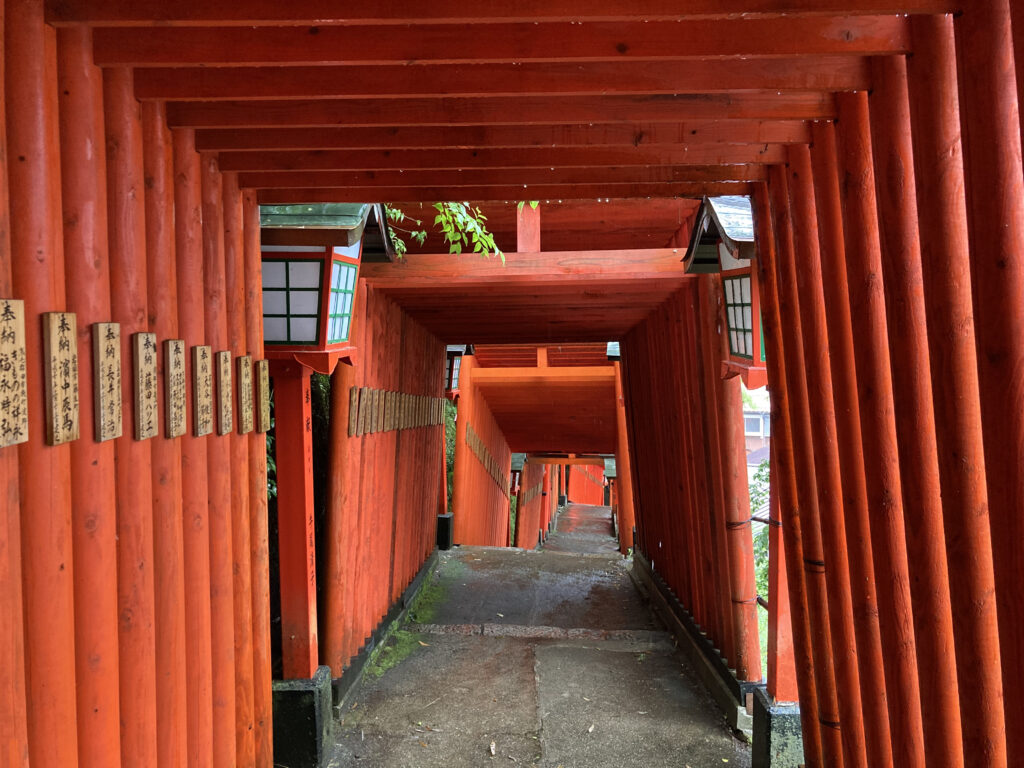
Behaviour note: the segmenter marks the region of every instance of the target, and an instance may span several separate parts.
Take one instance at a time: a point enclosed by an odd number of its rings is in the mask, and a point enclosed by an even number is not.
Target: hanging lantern
[[[748,390],[764,386],[767,382],[763,334],[761,324],[757,272],[754,261],[756,254],[752,213],[749,198],[741,196],[705,197],[698,211],[690,243],[684,261],[687,272],[697,274],[720,273],[727,326],[726,330],[729,346],[728,370],[741,376]]]
[[[330,373],[339,360],[350,360],[354,351],[351,344],[352,321],[361,251],[363,227],[369,207],[364,205],[300,205],[261,207],[263,314],[265,355],[270,359],[296,360],[322,373]]]

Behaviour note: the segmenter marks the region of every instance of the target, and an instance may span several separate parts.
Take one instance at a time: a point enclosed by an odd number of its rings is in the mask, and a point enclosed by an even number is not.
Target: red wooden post
[[[274,383],[275,439],[278,486],[278,517],[281,597],[283,674],[286,679],[311,678],[316,671],[318,658],[315,552],[313,522],[313,481],[310,370],[302,365],[274,361],[271,368]]]
[[[472,373],[476,365],[475,355],[466,354],[462,358],[460,372],[460,380],[456,429],[453,500],[453,522],[454,544],[477,544],[476,516],[473,511],[478,509],[479,500],[474,496],[472,462],[476,460],[466,442],[467,428],[473,419],[475,396]]]
[[[891,367],[893,383],[894,409],[908,558],[913,564],[913,578],[909,579],[916,644],[917,673],[922,701],[928,702],[928,714],[923,720],[925,758],[928,765],[955,768],[964,764],[955,664],[948,663],[955,656],[948,570],[944,538],[929,353],[923,291],[923,276],[918,221],[905,58],[878,57],[872,61],[875,86],[871,95],[871,118],[878,206],[887,213],[879,220]]]
[[[962,133],[981,410],[1001,656],[1006,729],[1006,761],[1013,766],[1024,762],[1024,700],[1017,692],[1024,689],[1024,610],[1020,600],[1020,588],[1024,581],[1024,472],[1024,252],[1024,171],[1022,167],[1021,128],[1011,29],[1010,0],[977,0],[955,19]],[[994,759],[999,762],[1001,750],[994,746]]]
[[[356,426],[349,422],[350,389],[354,386],[355,371],[351,365],[338,365],[331,378],[331,443],[327,525],[327,561],[325,582],[327,616],[320,619],[325,632],[321,642],[323,663],[331,665],[333,677],[341,676],[351,652],[345,634],[346,615],[352,610],[352,586],[347,557],[348,550],[360,546],[354,526],[357,513],[355,485],[358,481],[359,439],[354,436],[352,430]]]
[[[725,333],[718,332],[708,338],[715,345],[712,351],[718,385],[717,414],[724,508],[728,550],[729,578],[732,611],[731,620],[736,639],[737,659],[737,673],[742,679],[757,680],[761,678],[760,652],[753,547],[750,522],[751,510],[747,478],[742,396],[738,374],[723,379],[719,372],[729,353],[728,339]],[[720,279],[707,280],[709,319],[714,317],[714,328],[728,328]]]
[[[186,386],[189,418],[188,430],[182,441],[183,540],[187,589],[185,593],[188,745],[189,765],[208,766],[212,764],[212,701],[209,514],[208,507],[208,454],[206,437],[195,437],[193,416],[198,406],[192,386]],[[205,330],[201,200],[199,155],[195,151],[193,130],[177,129],[172,134],[174,161],[175,197],[175,236],[178,294],[178,327],[187,349],[206,344]],[[191,377],[191,363],[186,363]]]
[[[40,313],[65,309],[64,269],[61,228],[55,31],[44,23],[42,1],[6,2],[4,49],[8,156],[19,159],[8,166],[10,200],[12,295],[24,301],[26,358],[29,382],[28,401],[30,440],[18,446],[21,523],[21,552],[24,596],[24,643],[27,701],[25,705],[31,763],[36,768],[76,766],[77,745],[73,600],[74,596],[69,448],[67,444],[52,447],[45,444],[42,393],[43,370]]]
[[[794,639],[787,576],[786,562],[782,552],[782,533],[778,485],[770,491],[769,508],[769,559],[767,665],[766,677],[768,694],[776,701],[787,702],[799,701],[794,647]],[[777,467],[777,461],[773,458],[771,464]]]
[[[780,247],[777,267],[780,323],[782,329],[790,407],[789,417],[793,436],[794,465],[797,469],[797,496],[789,502],[799,504],[800,520],[804,524],[803,552],[818,700],[818,715],[826,764],[841,764],[844,756],[840,737],[843,729],[852,732],[853,741],[863,749],[863,736],[859,710],[856,722],[848,726],[840,722],[833,643],[833,624],[831,613],[849,606],[848,596],[844,602],[841,591],[833,607],[826,581],[826,568],[811,417],[810,390],[806,360],[810,358],[804,348],[805,331],[800,309],[803,300],[798,282],[796,260],[796,218],[807,213],[808,204],[813,209],[813,191],[810,187],[810,165],[807,149],[799,149],[798,168],[803,186],[801,207],[796,206],[797,190],[791,177],[793,169],[787,170],[788,191],[782,191],[781,184],[772,189],[779,224]],[[838,561],[833,571],[840,582],[846,573],[845,546],[836,553],[830,547],[829,555]],[[841,636],[839,646],[845,652],[853,643],[852,637]],[[818,239],[803,232],[803,239],[816,246]]]
[[[268,537],[266,439],[265,434],[254,430],[249,436],[249,493],[251,526],[250,558],[252,603],[253,673],[253,725],[256,768],[273,768],[271,694],[272,681],[270,639],[269,550]],[[254,193],[246,190],[243,195],[245,314],[246,348],[256,361],[263,358],[262,287],[259,210]]]
[[[517,252],[521,253],[530,252],[539,252],[541,248],[541,214],[540,207],[533,208],[529,203],[521,204],[517,210]]]
[[[18,449],[14,447],[0,449],[0,536],[4,544],[0,548],[0,741],[2,754],[13,768],[28,768],[29,756],[26,716],[24,639],[23,622],[21,555],[20,494],[18,474]],[[0,297],[13,297],[8,184],[6,109],[4,99],[0,97]],[[4,5],[0,2],[0,39],[3,39]],[[0,83],[4,82],[5,57],[0,53]]]
[[[619,515],[619,534],[620,552],[624,555],[634,546],[633,537],[633,530],[635,523],[630,457],[628,445],[627,423],[620,362],[616,361],[614,365],[615,369],[617,438],[616,447],[616,462],[617,496]]]
[[[157,753],[158,765],[179,766],[187,760],[187,714],[185,589],[181,455],[181,440],[162,437],[151,442],[152,459],[156,651]],[[167,127],[165,105],[157,102],[148,102],[142,105],[146,219],[147,285],[150,328],[157,336],[159,374],[163,383],[167,360],[162,345],[166,340],[179,338],[177,317],[178,297],[175,258],[173,159],[171,135]],[[158,388],[162,395],[160,422],[166,426],[167,389],[162,385]]]
[[[228,173],[223,175],[223,194],[225,301],[227,310],[228,346],[232,353],[233,397],[235,405],[235,428],[230,436],[232,556],[234,617],[235,735],[236,763],[245,766],[253,764],[255,757],[255,746],[251,725],[254,717],[253,700],[253,673],[250,501],[248,435],[242,433],[242,380],[239,373],[240,357],[247,354],[246,341],[244,258],[244,233],[242,200],[237,173]],[[254,390],[250,390],[248,400],[255,403]]]
[[[898,452],[882,278],[882,259],[875,191],[867,92],[836,95],[839,112],[838,138],[846,252],[851,254],[840,277],[847,283],[852,327],[853,355],[856,366],[862,440],[859,446],[864,466],[868,507],[875,512],[870,527],[875,583],[878,593],[879,628],[886,653],[882,656],[894,761],[901,766],[923,766],[925,762],[923,725],[918,681]]]
[[[232,519],[230,438],[219,433],[219,407],[220,375],[215,369],[214,384],[214,429],[207,439],[209,517],[213,720],[213,764],[219,768],[235,764],[235,681]],[[228,348],[227,300],[225,282],[223,211],[223,184],[216,158],[211,155],[200,155],[200,170],[203,224],[202,230],[206,340],[214,355]]]
[[[799,194],[793,196],[794,218],[800,262],[798,276],[811,407],[817,418],[813,434],[824,549],[836,564],[835,575],[826,567],[839,704],[843,719],[864,748],[855,748],[844,738],[845,762],[860,764],[869,757],[872,765],[891,766],[891,756],[876,599],[871,566],[871,549],[856,397],[856,373],[852,355],[848,299],[843,266],[844,253],[833,124],[816,122],[812,127],[813,147],[809,157],[814,167],[794,174]],[[804,188],[814,196],[802,199]]]
[[[804,561],[803,519],[807,512],[798,489],[796,459],[794,445],[794,424],[797,409],[791,403],[789,367],[803,362],[800,343],[793,343],[800,330],[783,340],[779,277],[779,258],[793,259],[792,235],[789,223],[789,205],[784,169],[776,167],[769,172],[771,201],[765,186],[758,186],[753,197],[753,209],[762,302],[762,317],[768,362],[767,369],[772,405],[773,485],[777,492],[782,528],[782,553],[785,558],[797,685],[801,707],[801,719],[805,758],[810,766],[822,766],[824,762],[821,727],[817,715],[822,694],[816,681],[816,663],[821,664],[817,648],[812,642],[810,592]],[[827,618],[821,616],[819,627],[827,630]],[[781,607],[771,609],[782,620]],[[799,317],[792,317],[789,323],[798,325]],[[771,556],[778,556],[779,549],[770,549]],[[769,671],[769,686],[773,679]],[[820,582],[823,575],[814,577]]]
[[[79,392],[82,438],[71,444],[72,511],[76,604],[90,609],[75,611],[76,688],[80,729],[78,747],[79,765],[104,768],[120,761],[120,726],[118,685],[117,528],[114,481],[114,443],[94,441],[93,380],[93,323],[110,321],[110,281],[107,251],[105,163],[104,143],[101,71],[92,64],[92,34],[87,27],[68,27],[58,32],[58,83],[60,90],[61,153],[65,267],[75,277],[66,282],[68,309],[78,315]]]
[[[991,765],[1005,765],[1003,694],[998,662],[1000,652],[995,603],[989,598],[995,591],[991,532],[986,522],[988,506],[974,324],[964,185],[952,20],[947,17],[913,17],[911,25],[915,55],[907,60],[922,259],[925,301],[946,547],[951,574],[950,587],[965,757],[984,755]]]
[[[132,369],[132,334],[149,331],[148,314],[143,159],[140,106],[134,97],[132,71],[126,68],[104,70],[103,79],[107,149],[108,234],[110,253],[111,300],[114,321],[121,323],[123,434],[115,442],[118,521],[118,564],[120,629],[119,646],[120,664],[121,762],[151,765],[156,761],[157,731],[155,691],[156,684],[155,645],[155,604],[153,543],[151,441],[136,439],[134,424],[136,418]]]

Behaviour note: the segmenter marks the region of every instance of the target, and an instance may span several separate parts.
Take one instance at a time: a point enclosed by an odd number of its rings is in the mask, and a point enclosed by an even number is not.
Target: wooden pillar
[[[1003,696],[998,660],[1000,653],[995,602],[989,598],[995,591],[983,447],[969,252],[952,21],[949,17],[912,17],[911,25],[914,56],[907,60],[922,263],[928,265],[923,274],[945,539],[950,573],[950,588],[965,758],[984,755],[991,765],[1006,765]]]
[[[144,169],[147,182],[145,195],[148,296],[150,328],[157,336],[159,372],[162,397],[160,418],[165,436],[152,442],[155,610],[157,691],[156,689],[158,766],[182,766],[187,758],[187,715],[185,586],[182,503],[181,440],[170,438],[166,427],[167,390],[165,386],[167,359],[163,345],[167,339],[179,339],[177,315],[178,298],[175,262],[173,160],[171,135],[166,123],[166,111],[163,102],[147,102],[142,105]]]
[[[208,503],[208,462],[207,437],[196,435],[196,403],[192,381],[193,370],[191,352],[194,347],[206,344],[204,304],[205,300],[202,231],[201,189],[199,157],[195,150],[194,130],[176,129],[172,132],[174,165],[175,201],[175,241],[178,295],[178,329],[188,351],[187,365],[189,384],[186,388],[189,419],[187,434],[181,439],[184,568],[187,587],[185,593],[188,766],[212,766],[212,689],[209,514]]]
[[[231,463],[231,509],[234,635],[235,738],[236,762],[243,766],[252,765],[255,759],[252,723],[254,715],[253,704],[253,673],[250,502],[248,434],[242,432],[242,379],[240,373],[241,357],[248,354],[246,343],[244,256],[244,231],[242,201],[237,172],[223,175],[224,256],[225,272],[225,299],[227,311],[228,347],[232,352],[233,396],[236,409],[235,428],[229,438]],[[254,390],[250,389],[247,400],[254,403]],[[247,362],[250,373],[249,386],[252,387],[252,364]]]
[[[923,718],[924,750],[927,765],[954,768],[964,765],[956,669],[948,660],[955,658],[949,580],[944,537],[927,328],[923,290],[924,279],[920,247],[907,82],[907,64],[903,56],[877,57],[872,63],[875,86],[871,94],[871,122],[878,206],[887,214],[880,218],[881,269],[884,281],[893,400],[908,559],[913,565],[909,581],[916,645],[916,670],[922,701],[927,702],[927,716]]]
[[[1022,136],[1022,143],[1024,143],[1024,7],[1019,3],[1010,3],[1010,9],[1012,24],[1015,70],[1017,93],[1017,107],[1020,120]]]
[[[27,726],[31,762],[34,768],[64,768],[77,765],[77,744],[73,598],[74,592],[69,445],[46,446],[44,438],[42,335],[39,314],[66,309],[61,223],[55,31],[44,23],[42,2],[35,0],[6,0],[4,42],[8,157],[18,158],[8,166],[13,297],[24,300],[26,355],[28,386],[29,441],[18,446],[21,505],[21,549],[24,609],[24,645],[27,691]]]
[[[1024,184],[1020,120],[1011,29],[1010,0],[976,0],[955,19],[961,119],[981,409],[1001,655],[1006,731],[1006,758],[1009,765],[1024,764],[1024,699],[1017,693],[1024,689],[1024,609],[1019,597],[1024,578],[1024,432]]]
[[[780,507],[777,483],[769,495],[769,546],[767,660],[766,680],[768,693],[774,701],[790,702],[799,701],[794,644],[793,622],[787,580],[787,569],[783,549]],[[772,458],[771,465],[778,466],[777,458]]]
[[[272,768],[273,758],[272,742],[270,616],[267,463],[266,434],[254,430],[248,437],[250,524],[250,552],[252,615],[253,675],[253,720],[255,768]],[[243,192],[243,210],[246,350],[256,361],[263,358],[262,286],[259,209],[254,192],[247,190]]]
[[[235,765],[235,684],[232,501],[232,482],[230,437],[221,434],[218,415],[221,381],[214,364],[214,428],[207,441],[209,519],[213,721],[213,765],[219,768]],[[223,183],[215,156],[202,154],[200,158],[203,260],[205,282],[204,310],[207,343],[215,356],[229,347],[225,277],[223,211]]]
[[[804,338],[811,332],[805,328],[801,304],[812,299],[802,294],[798,274],[803,270],[807,248],[817,248],[817,238],[808,150],[803,147],[790,151],[790,167],[787,173],[788,193],[779,208],[781,218],[779,270],[779,312],[783,329],[789,394],[801,520],[805,522],[804,563],[810,612],[823,747],[827,764],[841,764],[847,751],[840,748],[840,733],[844,745],[849,741],[863,753],[863,729],[859,707],[859,691],[853,694],[857,700],[854,723],[846,724],[847,708],[841,721],[838,701],[836,657],[845,658],[855,641],[840,624],[838,638],[832,638],[836,627],[847,610],[852,615],[848,591],[841,586],[848,578],[845,543],[837,549],[830,542],[826,561],[814,432],[821,427],[819,422],[812,428],[811,413],[813,408],[817,421],[820,417],[819,404],[810,398],[818,383],[818,372],[811,383],[810,368],[828,371],[827,361],[820,360],[820,352],[805,347]],[[798,219],[812,216],[810,221],[800,221],[801,241],[797,248]],[[834,594],[827,576],[829,572],[837,585]],[[854,757],[854,765],[860,765],[863,759]],[[813,226],[813,234],[805,230]],[[820,279],[813,284],[820,287]]]
[[[79,367],[80,437],[71,444],[72,514],[76,605],[89,607],[75,612],[76,688],[80,729],[78,745],[79,766],[105,768],[120,761],[120,723],[118,682],[117,521],[114,481],[114,442],[96,442],[93,404],[93,324],[111,320],[109,265],[107,255],[106,178],[101,71],[92,64],[92,30],[78,26],[63,28],[58,34],[58,77],[60,112],[65,267],[73,278],[66,281],[68,310],[77,314]]]
[[[473,489],[472,477],[473,471],[472,462],[476,460],[466,442],[467,430],[474,416],[475,393],[473,389],[473,371],[476,366],[475,355],[465,354],[462,359],[460,370],[460,380],[456,426],[455,460],[454,467],[453,530],[455,544],[473,544],[477,542],[477,531],[475,510],[481,501],[472,497]]]
[[[313,517],[313,484],[310,369],[297,363],[275,363],[273,367],[277,471],[283,674],[286,679],[307,679],[312,677],[318,665],[317,619]]]
[[[716,402],[724,510],[724,524],[727,536],[729,575],[728,587],[731,598],[732,613],[731,617],[737,652],[737,675],[746,680],[761,680],[760,653],[753,546],[750,517],[751,511],[747,475],[741,383],[738,374],[722,378],[720,371],[729,354],[728,338],[725,333],[716,332],[708,338],[714,343],[713,359],[718,387]],[[706,280],[709,319],[714,318],[714,326],[708,328],[709,332],[727,327],[721,279]]]
[[[881,257],[867,92],[837,94],[839,119],[837,131],[846,252],[851,254],[840,277],[847,284],[851,319],[853,348],[862,440],[856,441],[864,464],[868,507],[875,513],[869,528],[878,601],[879,629],[885,653],[880,659],[884,670],[893,756],[897,766],[924,766],[924,739],[911,604],[900,473],[887,338],[887,321],[883,293]]]
[[[620,362],[616,361],[614,365],[615,371],[617,435],[616,442],[616,459],[617,491],[619,522],[619,539],[620,551],[624,556],[634,546],[633,533],[635,518],[633,503],[632,482],[628,444],[627,425]]]
[[[113,320],[121,324],[123,433],[115,442],[118,525],[118,605],[121,618],[119,643],[120,671],[121,751],[123,764],[155,765],[156,761],[157,733],[156,707],[155,620],[151,441],[136,439],[133,375],[133,334],[149,332],[148,311],[143,156],[140,106],[134,97],[132,70],[126,68],[106,69],[103,74],[107,152],[108,229]]]
[[[326,629],[322,641],[322,662],[331,665],[333,677],[341,676],[352,649],[346,634],[346,617],[352,609],[354,595],[347,553],[360,545],[356,525],[358,508],[359,439],[353,435],[349,421],[350,391],[355,383],[355,369],[350,365],[341,364],[334,369],[331,384],[330,461],[327,519],[328,533],[327,537],[326,598],[327,615],[322,622]]]
[[[541,251],[541,214],[539,204],[536,208],[529,204],[520,203],[517,212],[517,253],[537,252]]]
[[[819,640],[817,645],[812,641],[828,631],[828,617],[816,614],[817,604],[812,605],[811,582],[823,583],[823,574],[816,569],[806,574],[804,538],[805,521],[810,532],[816,532],[818,526],[804,517],[815,512],[806,506],[807,500],[813,505],[813,493],[802,492],[798,483],[798,465],[795,446],[796,419],[802,413],[791,397],[791,383],[799,378],[791,373],[791,366],[802,369],[803,359],[799,338],[799,317],[794,306],[788,305],[791,317],[782,314],[780,267],[781,259],[792,261],[794,256],[785,173],[780,165],[769,170],[770,191],[759,185],[752,199],[761,291],[762,318],[768,358],[767,370],[772,407],[773,484],[778,490],[783,545],[790,595],[790,607],[805,758],[809,767],[824,766],[823,739],[819,711],[828,718],[829,714],[818,702],[832,700],[819,686],[835,683],[822,674],[831,658],[827,651],[822,657],[820,646],[827,645]],[[839,760],[838,738],[831,738],[830,745]],[[804,479],[804,485],[814,485],[812,477]],[[783,321],[788,325],[784,341]],[[827,725],[830,735],[839,733]],[[813,475],[813,462],[809,461],[809,470]],[[817,624],[812,634],[811,621]]]
[[[20,493],[18,473],[18,450],[14,445],[0,450],[0,565],[0,744],[4,745],[3,754],[13,768],[28,768],[29,756],[26,714],[25,679],[21,555]],[[13,298],[12,269],[8,184],[6,109],[4,99],[0,97],[0,297]],[[0,40],[3,40],[4,4],[0,2]],[[0,53],[0,83],[4,83],[5,57]]]
[[[839,703],[845,723],[860,715],[865,749],[850,749],[846,762],[868,758],[869,765],[888,766],[892,763],[871,548],[852,343],[833,123],[815,123],[812,127],[813,203],[801,210],[794,196],[794,226],[804,235],[798,275],[811,406],[819,419],[813,434],[824,547],[838,565],[844,561],[846,576],[833,579],[827,569]],[[810,243],[811,224],[818,233],[817,242]]]

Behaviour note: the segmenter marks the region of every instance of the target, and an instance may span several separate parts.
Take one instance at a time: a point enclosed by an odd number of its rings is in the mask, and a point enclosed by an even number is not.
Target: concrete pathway
[[[695,768],[748,768],[750,749],[731,734],[718,710],[675,651],[672,638],[654,618],[630,578],[627,562],[614,553],[608,508],[569,505],[543,551],[462,547],[441,554],[439,566],[405,628],[395,633],[369,670],[354,700],[341,712],[332,766],[379,766],[383,768],[448,768],[521,765],[542,768],[621,768],[629,766]]]

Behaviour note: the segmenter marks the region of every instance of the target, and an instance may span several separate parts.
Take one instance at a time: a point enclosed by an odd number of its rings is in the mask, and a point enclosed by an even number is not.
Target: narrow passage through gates
[[[620,768],[627,765],[748,768],[750,749],[729,731],[722,715],[676,650],[673,639],[652,613],[630,575],[631,563],[616,551],[609,508],[571,504],[562,511],[543,549],[535,551],[465,546],[444,552],[408,623],[395,633],[369,669],[357,694],[342,706],[332,766],[363,765],[424,768],[493,765],[521,765],[542,768]]]

